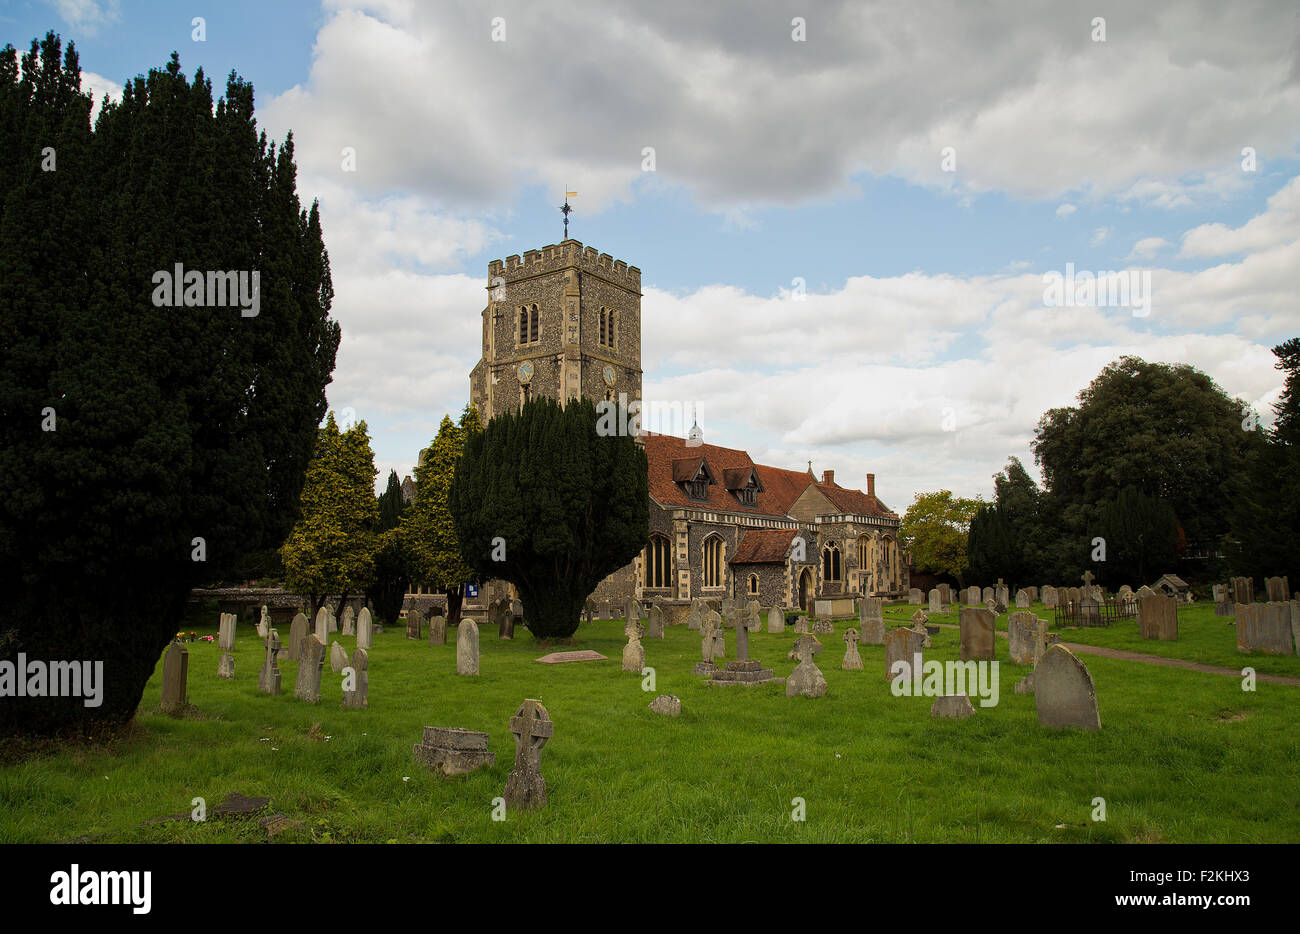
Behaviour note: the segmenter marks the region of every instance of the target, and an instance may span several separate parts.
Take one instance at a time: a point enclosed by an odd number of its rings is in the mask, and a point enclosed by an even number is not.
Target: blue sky
[[[232,68],[256,86],[259,121],[275,137],[295,131],[301,198],[320,197],[344,337],[329,402],[368,421],[380,469],[407,473],[443,415],[466,403],[488,261],[560,240],[562,191],[578,190],[570,235],[643,269],[643,361],[646,396],[697,403],[708,439],[777,466],[831,469],[847,485],[874,471],[882,498],[901,513],[916,492],[940,488],[989,496],[991,475],[1014,454],[1030,465],[1033,427],[1046,407],[1068,404],[1102,366],[1124,353],[1200,366],[1229,392],[1266,413],[1280,386],[1269,347],[1300,332],[1295,290],[1300,266],[1300,20],[1288,2],[1211,5],[1060,2],[1040,6],[804,3],[805,39],[796,41],[789,11],[734,3],[497,3],[223,3],[206,10],[166,3],[0,2],[0,39],[22,48],[51,28],[78,44],[86,86],[111,91],[178,51],[187,74],[201,65],[219,89]],[[1152,272],[1152,314],[1135,318],[1127,308],[1045,308],[1043,274],[1079,269]],[[358,172],[341,171],[340,147],[357,149]],[[205,16],[206,42],[192,42],[192,17]],[[955,149],[954,172],[940,164],[946,146]],[[645,146],[655,148],[655,171],[644,171]],[[1254,171],[1242,167],[1245,146],[1256,150]],[[807,284],[805,301],[790,292],[796,276]]]

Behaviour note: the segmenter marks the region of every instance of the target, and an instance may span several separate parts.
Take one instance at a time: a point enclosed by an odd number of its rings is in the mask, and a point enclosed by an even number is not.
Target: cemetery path
[[[1240,670],[1130,651],[1063,641],[1059,643],[1077,654],[1088,654],[1109,658],[1185,669],[1237,678],[1243,677]],[[1257,681],[1296,686],[1300,686],[1300,677],[1256,673]],[[950,629],[959,629],[959,625],[939,623],[935,625]],[[1002,639],[1009,638],[1006,631],[999,631],[995,634]]]

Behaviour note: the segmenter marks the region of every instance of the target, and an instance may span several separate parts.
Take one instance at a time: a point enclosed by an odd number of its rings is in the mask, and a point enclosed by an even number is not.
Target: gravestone
[[[794,625],[794,630],[795,634],[808,634],[809,630],[809,618],[805,615],[801,615],[796,618]]]
[[[511,625],[511,636],[513,639],[513,634],[516,628],[523,626],[524,622],[524,614],[522,602],[518,600],[514,600],[510,602]]]
[[[507,809],[531,809],[545,805],[547,801],[545,782],[540,772],[541,751],[553,734],[553,725],[545,708],[539,700],[525,699],[510,721],[510,731],[515,738],[516,752],[514,768],[509,775],[503,794]]]
[[[446,644],[447,618],[441,612],[441,607],[435,607],[435,612],[429,618],[429,628],[428,645],[433,646],[441,646]]]
[[[237,616],[233,613],[224,613],[220,615],[218,644],[220,652],[218,676],[227,680],[233,678],[234,670],[234,659],[232,654],[235,642],[235,635]]]
[[[298,660],[302,640],[308,633],[309,621],[306,615],[299,612],[292,620],[289,637],[288,656],[291,660]]]
[[[989,610],[978,608],[962,608],[959,619],[960,637],[960,652],[959,656],[962,661],[973,660],[993,660],[995,656],[994,646],[995,634],[995,617]]]
[[[329,627],[329,611],[322,605],[318,610],[315,617],[314,632],[316,636],[323,644],[328,641]]]
[[[1264,580],[1267,602],[1289,602],[1290,596],[1288,577],[1269,577]]]
[[[863,670],[863,665],[858,648],[858,642],[860,638],[860,633],[858,629],[850,627],[845,632],[843,638],[846,644],[845,655],[841,667],[845,670]]]
[[[333,611],[329,609],[327,620],[327,630],[330,634],[338,632],[339,628],[338,624],[338,620]]]
[[[1101,625],[1101,617],[1100,604],[1092,592],[1088,592],[1080,598],[1077,604],[1078,609],[1075,618],[1076,625],[1096,627]]]
[[[1237,605],[1236,613],[1237,648],[1241,652],[1258,651],[1275,655],[1292,655],[1294,642],[1292,603],[1271,602]]]
[[[822,652],[822,643],[811,635],[802,635],[795,643],[787,658],[797,659],[798,663],[786,682],[786,697],[793,697],[797,695],[813,698],[824,696],[828,688],[826,680],[814,662],[814,657]]]
[[[1004,583],[1003,579],[999,578],[995,590],[995,598],[998,603],[1005,606],[1010,603],[1010,592],[1008,586]]]
[[[338,673],[348,664],[348,656],[346,650],[340,642],[334,640],[329,649],[330,659],[331,672]]]
[[[354,685],[353,690],[344,690],[341,706],[348,709],[366,709],[368,705],[368,652],[364,649],[358,648],[353,651],[350,663],[353,673]],[[340,644],[335,642],[335,647]]]
[[[1254,603],[1254,586],[1253,579],[1245,577],[1232,577],[1229,582],[1233,602],[1238,605]]]
[[[924,611],[918,610],[911,618],[913,623],[912,630],[922,636],[922,647],[929,648],[931,644],[931,640],[927,629],[928,616]]]
[[[767,632],[770,634],[783,634],[785,630],[785,614],[783,609],[779,606],[774,606],[768,611],[767,618]]]
[[[1015,604],[1017,609],[1026,609],[1030,606],[1031,602],[1028,592],[1024,588],[1017,590],[1015,597]]]
[[[1037,715],[1040,726],[1057,729],[1071,727],[1087,731],[1095,731],[1101,728],[1095,685],[1086,666],[1071,652],[1062,645],[1058,644],[1048,648],[1035,669],[1032,687],[1036,702]]]
[[[423,730],[423,742],[413,745],[413,757],[417,763],[446,776],[466,774],[484,766],[495,764],[495,754],[488,750],[489,734],[456,728],[438,728],[425,726]]]
[[[587,623],[592,623],[595,614],[593,602],[588,598],[584,606],[582,622]]]
[[[702,654],[704,662],[712,662],[717,659],[725,657],[725,636],[722,617],[715,611],[710,610],[704,618],[701,631],[702,635]]]
[[[510,604],[502,600],[502,606],[499,614],[498,625],[498,637],[499,641],[506,640],[512,641],[514,636],[515,619],[512,608]]]
[[[1031,612],[1016,612],[1009,617],[1008,626],[1009,658],[1013,662],[1019,664],[1035,664],[1045,650],[1047,622],[1038,618]]]
[[[908,594],[908,599],[909,605],[921,605],[924,599],[924,593],[918,588],[910,588]]]
[[[367,650],[371,649],[373,630],[373,621],[369,608],[363,607],[357,615],[356,628],[356,646]]]
[[[624,634],[628,637],[628,642],[623,651],[622,660],[622,667],[625,672],[629,672],[640,675],[645,665],[645,650],[640,639],[645,633],[645,627],[637,618],[633,617],[625,621]]]
[[[163,657],[163,677],[161,699],[161,708],[164,713],[175,715],[181,714],[187,706],[188,651],[181,644],[172,642],[167,648]]]
[[[736,659],[739,661],[747,661],[749,658],[749,634],[750,630],[746,621],[742,620],[741,624],[736,627]]]
[[[407,640],[415,640],[417,641],[421,639],[422,627],[424,616],[423,610],[416,607],[412,607],[408,610],[405,622],[405,636]]]
[[[278,669],[277,659],[281,646],[278,636],[272,628],[269,633],[265,645],[265,660],[259,675],[258,688],[260,692],[278,696],[281,692],[281,673]]]
[[[952,603],[952,597],[950,585],[946,583],[940,583],[937,587],[939,594],[941,605],[945,608]]]
[[[1229,598],[1229,590],[1227,585],[1223,584],[1215,584],[1212,588],[1212,593],[1216,616],[1230,616],[1234,615],[1235,609]]]
[[[874,645],[883,645],[885,641],[885,624],[882,618],[874,620],[863,620],[860,631],[860,643]]]
[[[964,602],[969,605],[976,606],[982,602],[980,589],[975,586],[971,586],[965,589]]]
[[[937,697],[933,703],[930,711],[932,718],[948,718],[963,719],[972,716],[976,712],[967,694],[945,695]]]
[[[980,602],[986,604],[991,601],[996,603],[996,597],[994,589],[991,587],[984,587],[981,594],[982,598]]]
[[[642,617],[640,603],[633,597],[628,597],[625,604],[625,611],[624,615],[625,621],[635,620],[639,621]]]
[[[647,638],[665,639],[665,623],[663,609],[656,603],[651,606],[648,615]]]
[[[755,600],[751,600],[745,605],[743,621],[745,626],[750,632],[759,632],[762,628],[762,614],[760,604]]]
[[[928,598],[928,609],[931,614],[937,614],[942,612],[941,600],[938,588],[934,588],[929,591]]]
[[[878,598],[864,597],[861,601],[859,616],[861,621],[865,622],[869,620],[876,621],[883,621],[883,600]]]
[[[885,640],[886,653],[885,664],[885,679],[890,682],[903,675],[894,675],[894,665],[900,661],[906,661],[909,666],[919,667],[923,662],[923,639],[915,630],[904,628],[895,628],[886,633]]]
[[[355,629],[356,613],[351,603],[345,606],[342,612],[341,618],[342,636],[355,636]]]
[[[1037,586],[1031,586],[1026,588],[1025,589],[1029,596],[1031,603],[1039,600],[1039,591]]]
[[[1142,639],[1158,639],[1162,641],[1176,641],[1178,637],[1177,597],[1154,594],[1139,599],[1138,626]]]
[[[834,631],[834,626],[833,621],[829,619],[818,618],[813,621],[810,630],[811,633],[817,635],[833,635]]]
[[[703,625],[704,615],[699,606],[698,602],[693,601],[688,616],[687,624],[689,629],[695,631],[701,631]]]
[[[325,658],[326,647],[315,634],[304,637],[300,646],[298,668],[294,695],[299,699],[309,703],[318,703],[320,699],[321,676]]]
[[[660,695],[648,705],[651,711],[664,716],[670,716],[674,717],[680,715],[681,711],[681,704],[679,698],[674,695]]]
[[[457,675],[477,676],[479,672],[479,633],[477,624],[471,619],[462,618],[458,627],[457,638]]]
[[[1046,585],[1041,588],[1041,599],[1045,608],[1050,609],[1056,608],[1058,599],[1056,588]]]
[[[261,608],[260,618],[257,628],[259,638],[265,639],[269,633],[272,624],[268,606],[264,604]]]

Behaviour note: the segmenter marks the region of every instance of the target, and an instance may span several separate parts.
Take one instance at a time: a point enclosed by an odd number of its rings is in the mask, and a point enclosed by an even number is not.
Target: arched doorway
[[[799,608],[806,611],[809,610],[813,595],[812,575],[810,569],[806,568],[801,572],[799,579]]]

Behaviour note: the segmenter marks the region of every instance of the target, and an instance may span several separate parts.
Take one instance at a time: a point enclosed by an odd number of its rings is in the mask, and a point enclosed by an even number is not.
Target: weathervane
[[[568,240],[568,216],[573,210],[568,202],[568,198],[577,196],[578,192],[568,191],[566,186],[565,203],[559,208],[564,216],[564,239]]]

